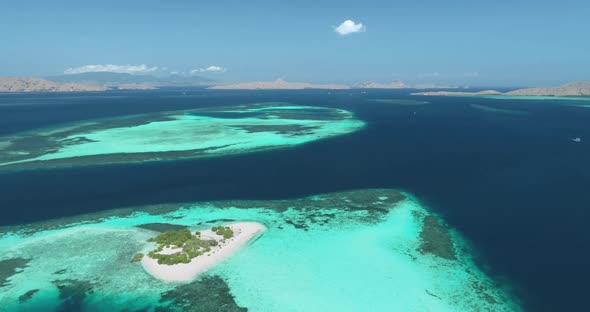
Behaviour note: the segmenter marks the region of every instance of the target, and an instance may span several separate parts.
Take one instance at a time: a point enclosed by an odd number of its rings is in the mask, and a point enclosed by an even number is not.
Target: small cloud
[[[343,36],[348,35],[353,33],[357,33],[366,31],[366,27],[361,23],[355,23],[354,21],[350,20],[346,20],[343,22],[337,27],[335,29],[336,32]]]
[[[204,68],[200,68],[191,70],[191,74],[202,72],[225,72],[227,69],[223,67],[217,66],[211,66]]]
[[[64,71],[64,74],[76,74],[92,72],[103,72],[124,73],[135,74],[148,73],[156,71],[160,68],[156,67],[149,67],[144,64],[138,65],[119,65],[108,64],[104,65],[87,65],[79,67],[73,68],[69,68]]]

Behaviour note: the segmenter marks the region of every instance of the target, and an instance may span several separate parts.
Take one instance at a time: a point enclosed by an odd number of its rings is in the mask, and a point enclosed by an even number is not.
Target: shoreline
[[[144,270],[155,278],[167,282],[185,282],[194,280],[197,276],[218,264],[236,252],[243,246],[261,234],[267,229],[263,224],[255,222],[239,222],[226,225],[234,231],[234,237],[228,239],[219,243],[219,246],[212,248],[212,250],[200,256],[194,258],[188,263],[181,263],[172,265],[158,264],[158,260],[145,255],[141,261]],[[222,238],[209,229],[200,232],[202,237],[217,239]],[[174,251],[167,250],[163,251],[167,253]]]

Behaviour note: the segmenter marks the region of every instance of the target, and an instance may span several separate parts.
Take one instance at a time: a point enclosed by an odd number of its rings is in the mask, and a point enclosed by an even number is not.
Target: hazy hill
[[[109,87],[131,87],[138,88],[142,86],[146,88],[173,86],[202,86],[211,85],[215,82],[209,79],[197,76],[187,76],[173,75],[162,77],[158,77],[151,75],[134,75],[126,73],[98,72],[88,72],[90,73],[70,74],[46,77],[46,79],[57,82],[68,83],[81,83]]]
[[[331,84],[315,84],[299,82],[287,82],[280,79],[275,81],[269,82],[264,82],[260,81],[256,82],[248,82],[233,84],[212,86],[210,89],[228,90],[288,90],[313,89],[349,89],[350,87],[345,85]]]
[[[103,91],[107,88],[94,85],[88,85],[76,83],[63,83],[51,81],[39,78],[23,77],[0,77],[0,92],[68,92],[91,91]]]
[[[421,92],[411,93],[411,95],[415,95],[436,96],[471,96],[476,95],[474,96],[481,95],[502,95],[502,93],[498,91],[494,90],[482,90],[484,91],[472,92],[450,91],[435,91]]]
[[[397,81],[389,83],[365,82],[359,83],[353,86],[353,88],[365,88],[370,89],[374,88],[383,89],[393,89],[406,88],[410,88],[409,86],[404,83],[400,81]]]
[[[412,95],[446,96],[454,96],[487,95],[495,95],[518,96],[590,96],[590,82],[575,82],[556,87],[536,88],[528,88],[520,89],[503,93],[495,90],[487,90],[476,92],[452,92],[446,91],[426,92],[412,93]]]
[[[505,95],[520,96],[590,96],[590,80],[585,82],[575,82],[556,87],[540,88],[529,88],[516,90],[505,93]]]

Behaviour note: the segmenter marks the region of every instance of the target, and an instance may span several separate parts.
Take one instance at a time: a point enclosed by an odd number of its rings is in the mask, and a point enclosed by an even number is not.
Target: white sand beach
[[[225,240],[220,236],[210,230],[201,231],[201,237],[205,239],[214,239],[218,241],[219,245],[211,249],[211,251],[192,259],[190,263],[183,263],[172,265],[158,264],[158,261],[147,256],[143,257],[141,262],[145,270],[154,277],[161,280],[171,282],[190,281],[196,278],[200,274],[219,263],[231,255],[244,245],[265,231],[266,227],[262,224],[255,222],[239,222],[226,225],[232,229],[234,233],[233,237]],[[163,254],[176,252],[176,250],[170,250],[166,248],[161,253]]]

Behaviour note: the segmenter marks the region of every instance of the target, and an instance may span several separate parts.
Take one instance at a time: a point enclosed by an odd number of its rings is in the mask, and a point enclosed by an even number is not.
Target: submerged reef
[[[175,231],[182,230],[187,228],[187,226],[167,223],[147,223],[149,224],[145,224],[137,225],[136,227],[153,231],[158,232],[162,232]]]
[[[31,259],[19,258],[0,260],[0,289],[8,284],[8,279],[14,275],[19,273],[23,269],[27,267]]]
[[[87,296],[93,294],[93,289],[95,286],[93,282],[73,279],[67,279],[63,280],[58,280],[52,281],[59,291],[59,298],[61,301],[60,305],[56,309],[56,311],[79,311],[84,310],[84,301]]]
[[[26,293],[18,297],[19,301],[20,302],[25,302],[33,297],[39,290],[40,289],[33,289],[26,292]]]
[[[186,284],[178,286],[173,289],[161,294],[160,304],[163,306],[157,308],[162,311],[167,311],[166,307],[171,306],[186,312],[199,312],[203,311],[212,312],[244,312],[248,310],[238,306],[235,301],[226,282],[219,276],[208,276],[199,280]]]
[[[519,116],[525,116],[529,114],[528,112],[519,110],[500,108],[489,106],[477,104],[471,104],[470,106],[473,108],[483,112],[502,114],[508,115]]]
[[[341,109],[294,105],[273,102],[227,107],[206,108],[180,111],[161,112],[83,121],[19,133],[0,138],[0,169],[50,167],[69,167],[73,166],[171,160],[216,156],[292,146],[338,135],[350,133],[360,129],[365,125],[362,121],[355,119],[352,113]]]
[[[436,256],[450,260],[456,260],[456,254],[454,244],[449,232],[449,229],[444,225],[435,217],[430,215],[428,216],[424,216],[422,222],[422,228],[420,232],[420,237],[421,241],[419,251],[424,254],[429,253]]]
[[[392,189],[372,189],[324,194],[289,200],[241,200],[186,203],[132,207],[48,222],[1,228],[0,247],[4,252],[0,261],[15,259],[30,259],[24,271],[4,277],[6,286],[0,288],[0,305],[7,311],[29,309],[60,310],[72,308],[90,311],[118,310],[199,311],[383,311],[520,311],[519,306],[511,294],[479,269],[460,235],[411,196]],[[178,235],[162,235],[159,230],[167,228],[178,233],[204,231],[224,221],[219,220],[259,222],[267,228],[265,234],[250,241],[247,248],[242,248],[195,279],[182,283],[169,283],[153,278],[138,264],[130,261],[138,252],[146,254],[155,247],[147,240],[157,236],[162,244],[178,245]],[[226,228],[215,228],[216,232],[229,235]]]

